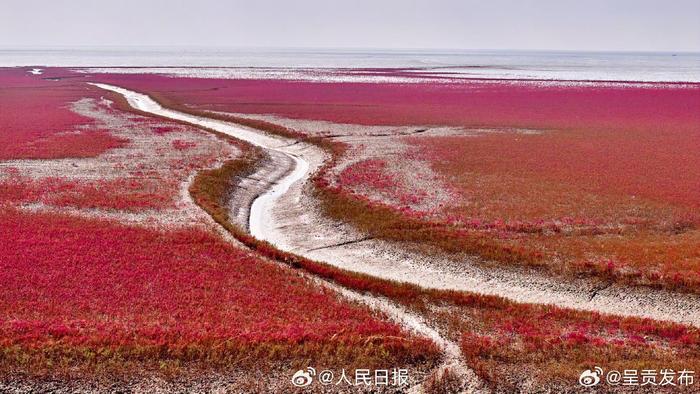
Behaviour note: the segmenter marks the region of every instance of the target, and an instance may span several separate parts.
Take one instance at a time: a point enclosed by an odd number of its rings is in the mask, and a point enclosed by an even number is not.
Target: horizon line
[[[219,50],[242,51],[270,51],[293,52],[423,52],[442,53],[491,52],[539,52],[562,53],[638,53],[671,54],[700,54],[700,50],[648,50],[626,49],[569,49],[547,48],[429,48],[422,47],[404,48],[366,47],[335,47],[271,46],[237,46],[164,44],[150,45],[108,44],[104,45],[82,44],[63,44],[59,45],[0,45],[0,50],[6,51],[10,50],[17,51],[35,51],[88,50],[118,50],[122,49],[151,50],[158,49],[181,50]]]

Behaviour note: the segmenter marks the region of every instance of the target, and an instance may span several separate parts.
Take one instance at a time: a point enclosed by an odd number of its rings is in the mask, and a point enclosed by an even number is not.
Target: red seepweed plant
[[[624,127],[656,125],[672,120],[691,126],[694,115],[663,103],[656,123],[637,108],[621,109],[614,105],[620,98],[649,107],[655,99],[671,99],[676,88],[681,90],[677,100],[695,100],[694,88],[678,86],[608,87],[590,90],[578,87],[539,87],[477,82],[473,86],[420,86],[329,84],[270,81],[187,80],[180,86],[178,80],[154,76],[119,76],[98,77],[141,91],[163,95],[180,109],[196,112],[211,109],[274,114],[302,118],[310,118],[371,124],[379,119],[386,123],[407,124],[447,124],[481,128],[490,121],[502,132],[504,119],[514,134],[502,133],[504,138],[529,138],[565,130],[568,115],[580,116],[580,103],[590,103],[591,126],[623,131],[612,127],[620,122],[619,110],[630,115]],[[549,387],[575,387],[579,373],[595,364],[615,368],[698,368],[698,329],[675,324],[639,319],[626,319],[547,306],[517,304],[500,298],[455,292],[428,291],[413,286],[389,282],[341,270],[278,251],[268,244],[258,242],[235,228],[230,231],[257,252],[311,272],[345,286],[392,298],[435,322],[462,345],[462,351],[470,366],[493,386],[510,391],[518,389],[517,380]],[[319,138],[306,138],[330,149],[334,158],[314,180],[321,199],[331,215],[357,224],[360,228],[386,238],[430,243],[454,251],[464,250],[465,245],[498,261],[542,265],[546,254],[538,242],[553,234],[586,237],[620,237],[622,243],[630,233],[605,227],[606,214],[590,217],[567,213],[548,216],[541,211],[512,209],[522,215],[513,219],[491,210],[478,217],[462,210],[458,200],[443,211],[420,212],[379,202],[358,193],[360,184],[383,192],[391,189],[392,176],[380,160],[362,164],[344,173],[346,190],[329,177],[329,169],[343,162],[344,146]],[[459,175],[461,145],[482,137],[471,135],[451,140],[435,138],[435,149],[444,149],[444,154],[430,156],[430,139],[404,139],[420,151],[410,159],[424,161],[466,194],[471,191],[449,175]],[[225,203],[209,197],[223,195],[217,183],[242,169],[232,165],[205,175],[201,188],[190,189],[196,200],[225,225]],[[631,229],[654,228],[652,220],[678,211],[664,211],[654,204],[648,206],[651,220],[625,222]],[[612,212],[621,212],[627,202],[606,194],[603,201],[614,201]],[[259,121],[258,126],[272,132],[284,127]],[[519,133],[523,126],[534,128],[546,134]],[[458,100],[476,101],[479,105],[465,109]],[[190,89],[194,86],[217,86],[217,90]],[[504,104],[499,100],[510,95],[515,100]],[[615,270],[615,262],[606,261],[606,269]],[[424,101],[416,100],[405,92],[413,92]],[[425,98],[443,97],[438,104]],[[534,105],[551,104],[534,112]],[[537,185],[535,180],[526,179],[526,184]],[[454,166],[454,174],[442,170]],[[494,179],[504,179],[502,174],[495,174]],[[295,130],[282,130],[289,136]],[[307,104],[334,103],[328,106]]]
[[[71,157],[76,158],[92,157],[111,149],[122,146],[125,141],[115,138],[106,130],[91,126],[92,121],[72,111],[70,107],[72,102],[85,97],[100,98],[96,91],[71,81],[56,81],[48,80],[54,72],[60,75],[60,71],[49,71],[40,78],[29,74],[22,68],[0,69],[0,124],[2,128],[0,135],[0,160],[19,159],[46,159]]]
[[[65,70],[47,70],[44,77],[53,79],[70,74],[71,80],[25,79],[23,70],[1,70],[0,78],[18,80],[8,84],[13,93],[0,99],[22,97],[22,103],[0,117],[0,137],[17,142],[0,156],[0,205],[0,373],[3,379],[30,377],[131,377],[147,372],[198,374],[238,368],[261,371],[304,366],[312,358],[319,366],[353,368],[385,365],[415,365],[434,362],[438,350],[431,341],[413,336],[366,307],[352,304],[291,271],[221,239],[200,211],[182,195],[190,176],[236,156],[247,147],[218,139],[207,132],[171,122],[120,111],[116,98],[88,85]],[[33,98],[47,108],[37,119],[10,125],[10,119],[31,110],[23,100]],[[99,126],[114,145],[96,144],[92,126]],[[56,141],[69,129],[77,150]],[[39,156],[32,147],[39,144],[46,150]],[[134,220],[140,225],[126,225],[118,220]],[[129,134],[129,139],[115,138],[112,134]]]
[[[116,366],[143,362],[151,368],[159,363],[208,362],[210,368],[236,365],[247,367],[252,354],[258,354],[255,362],[294,361],[310,357],[326,363],[379,363],[388,353],[411,362],[427,355],[413,346],[433,346],[418,339],[407,339],[398,326],[379,320],[365,309],[341,302],[331,293],[315,287],[294,273],[264,261],[249,252],[234,248],[206,230],[190,229],[162,232],[105,221],[46,214],[28,214],[5,208],[0,213],[3,225],[0,229],[0,288],[0,342],[4,350],[0,364],[4,370],[12,367],[35,373],[53,369],[52,365],[89,367],[95,360]]]
[[[365,194],[356,187],[329,191],[324,203],[337,218],[353,221],[374,236],[432,244],[451,252],[466,252],[499,262],[542,267],[555,274],[571,275],[586,274],[638,285],[661,286],[695,292],[700,281],[696,252],[697,234],[698,159],[700,114],[692,109],[700,105],[700,89],[697,84],[640,83],[608,83],[568,84],[502,81],[454,81],[435,83],[339,83],[261,80],[187,79],[183,80],[151,75],[100,75],[95,77],[164,96],[173,102],[188,103],[188,109],[270,114],[299,119],[312,119],[368,125],[431,125],[467,128],[464,136],[404,138],[420,153],[407,158],[431,167],[458,195],[439,211],[417,212],[409,208],[424,195],[394,196],[391,204],[373,197],[384,195],[393,174],[378,175],[376,167],[351,167],[341,176],[345,183],[365,179]],[[361,208],[343,213],[350,200]]]

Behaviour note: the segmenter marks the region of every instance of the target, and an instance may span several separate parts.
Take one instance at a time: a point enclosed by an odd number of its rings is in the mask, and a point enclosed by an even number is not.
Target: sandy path
[[[275,243],[275,239],[269,229],[277,227],[275,221],[277,205],[282,196],[286,196],[293,184],[301,184],[310,177],[310,164],[304,157],[303,152],[316,147],[307,144],[298,149],[294,141],[267,135],[232,123],[204,118],[164,108],[148,96],[111,85],[94,83],[97,87],[118,93],[124,96],[132,107],[138,110],[208,128],[248,142],[265,149],[269,155],[268,160],[254,173],[248,177],[247,190],[240,194],[243,201],[252,201],[247,221],[249,232],[258,238]],[[387,299],[359,293],[306,273],[306,277],[318,284],[334,290],[344,298],[367,305],[381,312],[410,331],[432,339],[443,351],[444,359],[439,369],[448,368],[462,378],[465,393],[488,392],[478,377],[464,362],[458,344],[445,338],[419,316]],[[229,207],[234,221],[242,222],[243,216],[240,207]],[[411,387],[410,392],[423,393],[422,384]],[[232,240],[228,233],[224,238],[238,244],[237,240]]]
[[[700,326],[700,296],[673,292],[606,284],[583,279],[564,281],[518,270],[484,268],[470,260],[456,262],[445,259],[414,254],[384,241],[367,239],[351,226],[328,219],[315,204],[307,180],[324,162],[325,156],[322,150],[312,145],[274,136],[227,122],[195,116],[165,109],[147,96],[112,86],[97,85],[124,95],[132,106],[145,111],[217,130],[266,149],[278,170],[252,175],[265,181],[258,182],[260,196],[254,199],[248,221],[253,236],[270,242],[280,249],[345,269],[369,274],[380,278],[413,283],[426,288],[468,291],[500,296],[519,302],[546,304],[626,316],[646,317]],[[239,217],[245,208],[239,207]]]

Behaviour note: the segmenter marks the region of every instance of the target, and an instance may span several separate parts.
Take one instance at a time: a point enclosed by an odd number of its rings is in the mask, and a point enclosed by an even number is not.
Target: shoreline
[[[433,68],[428,67],[407,69],[403,68],[329,68],[261,67],[177,66],[68,66],[62,67],[78,73],[91,74],[151,74],[169,77],[256,80],[273,80],[327,83],[405,83],[428,84],[432,83],[449,84],[471,83],[516,84],[544,86],[607,87],[687,88],[700,87],[700,76],[693,79],[597,78],[593,77],[584,78],[529,76],[487,75],[453,72],[435,72]]]

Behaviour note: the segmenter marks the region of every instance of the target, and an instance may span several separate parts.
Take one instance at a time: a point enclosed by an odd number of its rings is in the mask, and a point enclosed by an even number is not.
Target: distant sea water
[[[91,48],[77,48],[31,49],[0,49],[0,66],[137,67],[194,67],[288,69],[337,69],[396,68],[411,69],[417,72],[428,72],[432,75],[472,78],[624,81],[659,82],[700,82],[700,53],[584,52],[552,51],[484,51],[362,50],[300,50],[185,48],[129,48],[125,47]]]

